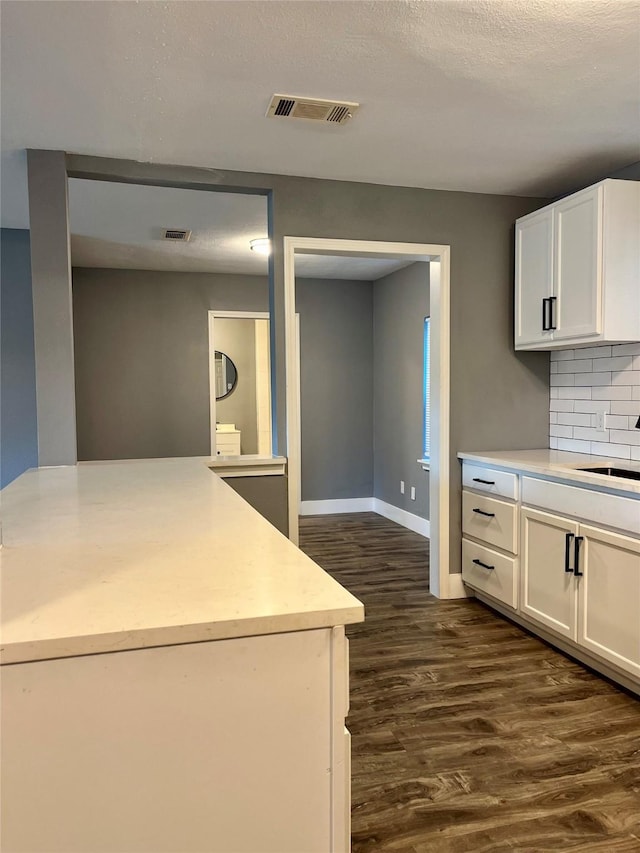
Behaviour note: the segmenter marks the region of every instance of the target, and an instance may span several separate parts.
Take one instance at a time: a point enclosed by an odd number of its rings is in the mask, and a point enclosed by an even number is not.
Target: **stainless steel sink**
[[[582,471],[609,476],[634,480],[640,480],[640,471],[615,467],[588,467],[577,469]]]

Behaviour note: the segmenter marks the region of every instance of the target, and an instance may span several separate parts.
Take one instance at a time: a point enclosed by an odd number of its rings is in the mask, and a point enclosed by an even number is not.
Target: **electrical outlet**
[[[417,500],[416,499],[416,490],[415,486],[412,486],[411,488],[410,495],[410,499],[413,501]]]
[[[604,411],[598,411],[596,414],[596,430],[606,434],[607,428],[607,413]]]
[[[405,493],[405,481],[401,480],[400,483],[400,493],[403,494]]]

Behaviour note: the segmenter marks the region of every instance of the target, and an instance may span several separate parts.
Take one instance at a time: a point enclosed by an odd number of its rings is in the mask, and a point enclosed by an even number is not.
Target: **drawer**
[[[596,525],[604,525],[640,536],[640,500],[598,491],[588,488],[582,488],[525,476],[523,480],[522,494],[524,503],[564,515],[570,518],[583,519]]]
[[[462,580],[472,588],[485,593],[517,610],[517,590],[518,584],[517,559],[500,554],[482,545],[463,539],[462,544]]]
[[[516,522],[517,510],[517,505],[463,490],[462,499],[462,526],[463,534],[479,539],[484,542],[515,554],[517,550],[517,544],[518,526]]]
[[[240,442],[238,438],[229,439],[227,438],[224,439],[216,438],[216,451],[217,455],[240,455]]]
[[[495,496],[508,498],[512,500],[518,500],[518,476],[513,473],[480,466],[463,460],[462,482],[464,487],[487,493]]]

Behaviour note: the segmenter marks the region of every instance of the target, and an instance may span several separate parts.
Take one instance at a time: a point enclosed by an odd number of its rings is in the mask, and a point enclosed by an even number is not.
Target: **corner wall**
[[[35,362],[29,231],[16,229],[2,229],[0,233],[1,277],[0,304],[1,308],[0,397],[0,487],[4,487],[27,469],[38,465],[38,452]]]
[[[422,457],[423,423],[423,358],[424,318],[429,315],[429,263],[417,262],[374,282],[374,497],[424,519],[429,519],[429,474],[418,465],[417,460]],[[416,487],[416,501],[410,498],[411,486]],[[400,493],[400,480],[405,481],[405,494]]]

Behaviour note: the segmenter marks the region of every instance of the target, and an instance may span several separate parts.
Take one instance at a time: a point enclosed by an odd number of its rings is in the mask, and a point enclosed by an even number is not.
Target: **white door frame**
[[[215,351],[215,338],[214,331],[215,319],[263,319],[270,320],[270,312],[238,311],[228,311],[208,310],[208,350],[210,417],[211,455],[212,459],[216,457],[216,406],[215,383],[215,374],[213,368],[211,356],[212,351]]]
[[[300,496],[301,451],[300,442],[300,397],[296,363],[295,286],[295,254],[319,254],[379,257],[401,256],[409,260],[430,262],[430,288],[432,400],[430,486],[430,591],[439,598],[456,598],[465,596],[459,575],[449,576],[450,552],[449,519],[450,478],[450,246],[444,245],[284,236],[285,337],[286,387],[289,524],[289,538],[297,545]]]

